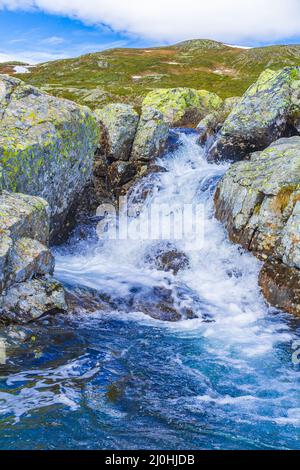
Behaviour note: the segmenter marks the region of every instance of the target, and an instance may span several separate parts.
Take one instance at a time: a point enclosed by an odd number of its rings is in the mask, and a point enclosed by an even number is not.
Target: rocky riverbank
[[[63,287],[53,279],[54,260],[48,245],[63,241],[77,223],[94,215],[99,204],[110,202],[117,206],[119,196],[128,194],[143,177],[153,173],[161,173],[165,170],[154,163],[170,145],[170,128],[177,126],[194,127],[198,124],[199,143],[206,146],[207,158],[210,162],[228,160],[235,161],[218,185],[215,195],[216,216],[225,226],[232,242],[240,244],[264,261],[259,282],[267,301],[279,308],[296,314],[300,314],[300,261],[299,248],[300,234],[298,225],[300,197],[300,68],[293,67],[277,72],[266,70],[241,98],[235,97],[222,101],[216,94],[185,88],[154,90],[146,97],[139,112],[132,106],[124,104],[111,104],[93,112],[70,101],[55,98],[14,78],[4,75],[0,76],[0,287],[0,320],[5,321],[30,321],[45,314],[65,311],[69,309]],[[185,254],[178,253],[186,260]]]
[[[232,165],[217,187],[215,197],[216,217],[223,222],[232,241],[240,244],[264,261],[259,281],[264,295],[269,302],[276,307],[300,315],[300,278],[299,245],[300,240],[299,221],[300,179],[300,142],[299,131],[300,103],[300,70],[296,68],[288,68],[278,73],[267,71],[262,74],[257,83],[252,86],[233,109],[208,149],[208,159],[222,159],[229,157],[235,160],[243,160]]]

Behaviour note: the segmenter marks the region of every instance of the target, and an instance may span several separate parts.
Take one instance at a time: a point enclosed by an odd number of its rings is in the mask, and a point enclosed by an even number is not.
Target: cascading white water
[[[203,308],[212,321],[203,321],[200,304],[197,319],[181,321],[175,324],[158,322],[132,311],[138,322],[152,323],[168,330],[181,338],[199,338],[204,346],[206,360],[210,358],[215,369],[222,375],[222,367],[230,371],[228,392],[223,394],[211,385],[189,405],[196,411],[208,407],[216,407],[222,414],[225,409],[233,420],[251,420],[251,414],[257,420],[300,426],[299,373],[292,364],[291,345],[296,336],[296,330],[291,328],[286,315],[269,308],[263,300],[257,283],[260,262],[251,255],[228,241],[224,227],[214,219],[213,194],[216,182],[228,168],[227,164],[219,165],[206,163],[203,151],[197,143],[195,134],[180,133],[181,146],[177,150],[161,159],[158,164],[166,168],[166,173],[162,173],[138,220],[132,218],[129,224],[138,224],[145,217],[147,204],[159,204],[168,203],[172,207],[197,201],[205,206],[204,241],[202,248],[188,251],[190,267],[179,272],[177,276],[157,270],[148,264],[144,255],[154,243],[143,239],[139,241],[129,240],[122,241],[108,240],[96,243],[79,242],[73,252],[59,251],[56,257],[56,277],[68,285],[83,285],[119,297],[126,297],[136,285],[149,287],[158,285],[170,288],[187,287],[201,299]],[[177,365],[184,366],[185,358],[179,355]],[[184,244],[184,240],[175,242],[180,251]],[[165,224],[169,223],[170,210],[165,216]],[[122,312],[112,314],[122,316]],[[126,312],[123,319],[129,318]]]
[[[138,218],[129,219],[129,227],[140,225],[142,233],[148,217],[147,208],[149,204],[168,205],[162,224],[169,228],[170,220],[170,213],[180,205],[196,203],[204,204],[204,239],[202,248],[198,249],[197,240],[194,241],[196,248],[188,251],[190,267],[178,273],[176,277],[149,266],[144,256],[155,243],[151,240],[131,240],[102,240],[97,243],[79,242],[76,250],[58,252],[56,258],[56,276],[62,281],[70,285],[81,285],[117,296],[126,296],[132,287],[138,284],[148,286],[168,286],[180,283],[193,289],[205,303],[215,323],[208,328],[211,334],[221,337],[236,345],[241,341],[242,351],[247,351],[248,344],[250,355],[268,350],[279,340],[289,341],[288,333],[276,334],[277,324],[272,328],[259,330],[257,322],[265,317],[269,311],[260,293],[257,282],[260,262],[253,257],[228,241],[224,228],[214,219],[213,194],[216,183],[228,168],[228,164],[219,165],[206,163],[203,149],[197,143],[197,134],[187,135],[183,133],[180,136],[181,145],[175,152],[158,161],[167,171],[160,174],[159,180],[145,203],[144,209]],[[184,250],[185,240],[171,241],[180,250]]]
[[[172,214],[178,207],[192,203],[204,205],[204,239],[200,249],[197,238],[187,246],[186,239],[170,240],[179,252],[184,250],[190,262],[177,275],[157,269],[152,261],[157,252],[155,240],[95,240],[93,236],[80,240],[74,236],[66,246],[56,250],[56,276],[69,287],[84,286],[108,297],[110,301],[91,313],[88,303],[81,313],[46,318],[25,327],[14,327],[6,332],[12,343],[7,364],[0,367],[0,412],[2,429],[0,448],[135,449],[299,449],[300,423],[300,365],[292,358],[296,348],[300,349],[299,324],[293,317],[269,308],[262,297],[257,282],[260,262],[250,254],[228,241],[224,227],[214,219],[213,196],[216,183],[229,166],[208,164],[194,134],[180,133],[180,147],[156,162],[167,170],[140,182],[130,200],[152,187],[151,192],[138,218],[129,218],[131,233],[141,224],[141,233],[146,234],[149,207],[155,204],[163,207],[162,228],[168,228]],[[164,299],[167,291],[182,320],[175,322],[159,321],[148,316]],[[185,313],[191,308],[197,316],[192,319]]]

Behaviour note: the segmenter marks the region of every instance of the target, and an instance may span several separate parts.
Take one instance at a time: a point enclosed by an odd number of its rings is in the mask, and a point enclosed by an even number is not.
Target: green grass
[[[215,41],[201,40],[194,40],[181,43],[173,46],[143,49],[116,49],[95,53],[72,59],[62,60],[42,64],[32,69],[30,74],[19,74],[18,76],[25,81],[43,89],[56,96],[67,98],[94,108],[110,102],[126,102],[139,106],[144,96],[154,88],[163,88],[184,86],[216,92],[223,98],[240,95],[253,83],[264,69],[269,68],[276,70],[288,65],[300,65],[300,46],[294,45],[265,47],[246,50],[229,47]],[[140,79],[134,79],[133,76],[140,76]],[[92,97],[87,96],[93,91]]]

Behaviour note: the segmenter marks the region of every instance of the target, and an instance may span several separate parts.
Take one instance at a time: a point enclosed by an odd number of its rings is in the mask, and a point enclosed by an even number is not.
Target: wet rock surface
[[[183,252],[179,250],[175,246],[170,243],[160,243],[148,250],[145,256],[145,261],[149,264],[157,269],[162,271],[171,272],[175,275],[177,275],[179,271],[183,270],[189,267],[189,259],[187,255]]]
[[[35,320],[45,315],[50,315],[68,311],[68,306],[66,302],[64,289],[62,285],[51,277],[46,276],[38,279],[33,279],[23,282],[14,284],[0,299],[0,322],[27,323]]]
[[[74,314],[83,313],[89,314],[95,312],[111,312],[130,313],[134,312],[141,313],[162,321],[174,322],[186,319],[201,318],[205,321],[211,321],[210,315],[206,308],[205,302],[202,301],[194,291],[186,286],[170,284],[166,281],[164,285],[160,285],[149,287],[138,285],[130,290],[128,295],[120,297],[89,288],[78,286],[67,291],[67,298],[70,309]]]

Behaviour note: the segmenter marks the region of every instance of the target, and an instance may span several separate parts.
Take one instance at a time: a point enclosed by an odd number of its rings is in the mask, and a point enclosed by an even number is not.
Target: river
[[[194,132],[179,133],[180,145],[157,162],[167,170],[157,176],[153,188],[138,219],[130,219],[129,225],[145,221],[148,204],[167,204],[169,208],[185,204],[197,203],[204,208],[204,233],[202,247],[189,241],[188,266],[176,275],[156,269],[148,260],[155,243],[152,239],[98,240],[93,236],[77,239],[75,235],[68,244],[56,250],[56,277],[68,287],[84,286],[106,295],[114,301],[115,308],[67,316],[61,315],[25,326],[7,328],[2,334],[9,338],[6,363],[0,366],[0,449],[300,449],[300,366],[292,355],[300,338],[300,322],[291,316],[268,307],[261,296],[257,282],[260,262],[250,254],[228,241],[224,228],[213,217],[213,195],[215,186],[229,165],[208,164]],[[138,297],[140,305],[167,288],[183,317],[177,322],[164,322],[144,314],[132,300]],[[184,251],[187,242],[183,239],[174,241],[179,251]],[[166,210],[162,219],[163,226],[169,224],[170,210]],[[184,313],[191,305],[196,316],[190,320]]]

